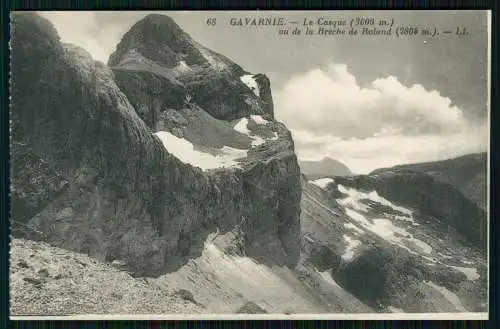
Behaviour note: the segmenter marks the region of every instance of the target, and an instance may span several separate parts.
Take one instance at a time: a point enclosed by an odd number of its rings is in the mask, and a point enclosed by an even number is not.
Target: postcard
[[[10,313],[12,319],[488,319],[490,11],[445,11],[55,11],[11,13],[11,206]]]

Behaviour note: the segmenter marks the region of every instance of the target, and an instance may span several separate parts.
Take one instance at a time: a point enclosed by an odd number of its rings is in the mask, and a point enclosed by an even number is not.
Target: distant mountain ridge
[[[487,153],[483,153],[469,154],[455,158],[437,161],[402,165],[395,166],[390,168],[383,168],[372,171],[369,175],[375,175],[383,173],[408,171],[424,173],[439,181],[449,184],[456,188],[466,197],[478,204],[481,208],[485,210],[487,206]]]
[[[301,169],[301,172],[311,179],[328,176],[352,176],[353,174],[347,166],[341,162],[333,159],[329,157],[325,157],[319,161],[299,161],[299,165]]]

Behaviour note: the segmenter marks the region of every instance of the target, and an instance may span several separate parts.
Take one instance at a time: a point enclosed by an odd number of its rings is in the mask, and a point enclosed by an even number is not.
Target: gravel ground
[[[110,265],[101,263],[84,255],[53,247],[45,243],[19,239],[13,239],[11,246],[11,273],[10,277],[11,297],[11,315],[65,315],[88,314],[137,314],[198,313],[203,312],[203,306],[196,302],[190,301],[187,294],[175,290],[171,290],[164,286],[160,290],[151,279],[133,278],[127,273],[119,270]]]

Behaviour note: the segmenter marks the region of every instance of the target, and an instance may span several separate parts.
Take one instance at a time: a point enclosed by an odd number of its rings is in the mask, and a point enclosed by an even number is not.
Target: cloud
[[[295,139],[297,152],[300,158],[319,159],[328,156],[342,161],[355,172],[366,173],[376,168],[406,163],[438,160],[475,152],[486,150],[488,141],[486,124],[480,125],[468,122],[461,109],[453,105],[450,99],[442,96],[435,90],[429,91],[419,84],[409,87],[405,86],[394,76],[376,79],[367,87],[359,86],[354,76],[348,72],[346,65],[332,64],[325,69],[314,69],[302,75],[292,77],[275,93],[276,109],[276,117],[290,128]]]
[[[40,15],[50,20],[57,30],[62,42],[76,45],[83,48],[91,54],[94,59],[106,63],[108,59],[110,52],[120,39],[125,27],[120,24],[107,24],[105,29],[102,28],[102,24],[98,22],[95,12],[86,11],[80,12],[55,11],[51,12],[39,12]]]

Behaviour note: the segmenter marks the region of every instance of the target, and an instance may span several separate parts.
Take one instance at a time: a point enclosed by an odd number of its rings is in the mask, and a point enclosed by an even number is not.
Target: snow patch
[[[438,262],[435,258],[426,256],[422,256],[422,258],[426,259],[427,261],[431,262],[432,265],[436,265]]]
[[[192,143],[182,138],[180,138],[168,132],[160,131],[154,134],[159,137],[165,148],[172,154],[181,161],[188,164],[198,167],[203,170],[207,170],[219,168],[227,168],[231,167],[240,168],[238,163],[236,160],[247,156],[248,150],[243,150],[225,146],[220,149],[221,154],[216,156],[211,154],[195,150]]]
[[[439,292],[452,304],[456,307],[458,311],[466,311],[466,310],[463,306],[459,298],[456,294],[444,287],[435,284],[431,281],[424,281],[424,283],[433,288]]]
[[[320,272],[316,271],[322,278],[323,279],[330,284],[338,288],[342,289],[340,285],[333,279],[329,270],[325,270],[327,271]]]
[[[430,254],[433,250],[431,246],[425,242],[416,238],[402,227],[394,225],[392,219],[400,221],[409,222],[416,226],[418,224],[414,222],[411,210],[395,205],[381,196],[375,191],[367,193],[351,188],[347,188],[339,184],[337,189],[348,196],[338,200],[339,204],[345,207],[346,214],[363,227],[369,230],[385,240],[397,245],[405,249],[414,254],[419,254],[421,253]],[[367,200],[386,206],[404,215],[397,215],[387,214],[385,218],[375,218],[370,223],[361,212],[368,213],[370,207],[362,201]]]
[[[393,244],[395,244],[405,249],[414,254],[419,254],[409,247],[408,244],[416,246],[419,251],[429,255],[433,250],[431,246],[424,242],[415,238],[407,231],[403,228],[394,225],[389,219],[381,218],[373,219],[373,222],[368,221],[363,215],[351,209],[347,208],[345,210],[347,215],[362,226],[383,239]]]
[[[372,225],[364,216],[353,210],[348,208],[345,209],[347,215],[351,218],[359,223],[363,226],[367,227]]]
[[[460,260],[461,262],[467,265],[472,265],[475,263],[473,262],[464,260]]]
[[[428,254],[432,253],[433,250],[431,246],[423,241],[415,238],[412,235],[410,241],[413,243],[418,247],[425,253]]]
[[[339,192],[349,195],[347,197],[339,200],[338,199],[338,203],[342,205],[347,207],[351,207],[352,209],[364,212],[368,212],[369,208],[368,206],[361,202],[361,194],[359,193],[354,189],[348,189],[344,187],[345,186],[338,184],[340,185],[337,185]]]
[[[322,189],[326,189],[326,188],[330,183],[334,183],[334,180],[331,178],[322,178],[318,179],[309,181],[309,183],[313,184],[321,188]]]
[[[436,253],[441,257],[445,259],[451,259],[454,257],[447,255],[443,254],[440,252]]]
[[[257,124],[264,124],[264,125],[270,122],[266,120],[261,116],[259,115],[252,115],[250,116],[253,121]]]
[[[402,309],[391,306],[388,306],[388,310],[393,313],[404,313],[404,310]]]
[[[257,97],[259,97],[259,87],[257,82],[253,77],[253,75],[244,75],[240,77],[240,79],[246,86],[252,90]]]
[[[372,232],[385,239],[393,243],[403,247],[408,250],[408,246],[403,242],[407,241],[416,246],[425,254],[430,254],[433,250],[431,246],[424,242],[420,240],[415,238],[408,232],[403,228],[394,225],[390,220],[382,218],[378,218],[373,220],[374,224],[368,227]]]
[[[347,245],[345,252],[341,257],[342,259],[347,261],[352,259],[354,255],[354,249],[361,245],[361,242],[358,240],[356,240],[345,234],[344,233],[343,238],[346,241]]]
[[[265,140],[262,138],[258,136],[250,136],[252,139],[251,145],[253,146],[257,146],[261,145],[265,143]]]
[[[238,132],[249,136],[250,134],[250,132],[248,128],[247,127],[248,123],[248,119],[247,118],[243,118],[234,126],[234,130]]]
[[[385,239],[391,239],[395,238],[394,234],[396,233],[404,236],[408,236],[409,234],[405,229],[395,226],[394,226],[390,220],[383,218],[378,218],[373,220],[373,225],[369,228],[372,232]]]
[[[353,230],[358,233],[361,234],[365,233],[364,232],[364,230],[363,230],[354,224],[350,223],[344,223],[344,227],[347,229],[349,229]]]
[[[449,265],[448,266],[457,270],[465,274],[468,280],[473,281],[477,280],[480,276],[477,271],[477,268],[462,267]]]
[[[346,197],[337,201],[341,204],[363,212],[368,212],[370,207],[365,204],[362,200],[369,200],[376,203],[386,206],[405,215],[406,216],[396,215],[391,216],[399,220],[411,222],[416,224],[413,219],[411,210],[395,205],[388,200],[378,195],[377,191],[372,191],[368,193],[363,192],[352,188],[347,188],[339,184],[338,189],[342,194],[347,194],[347,197]]]
[[[388,200],[378,195],[377,191],[372,191],[366,194],[364,193],[365,198],[391,208],[394,210],[404,214],[408,216],[412,216],[412,211],[403,207],[397,206]]]
[[[251,145],[254,146],[258,146],[263,144],[267,141],[266,140],[260,136],[252,135],[249,129],[248,128],[249,119],[247,118],[242,118],[237,122],[233,128],[236,131],[247,136],[252,139]],[[263,124],[263,122],[268,122],[268,121],[257,115],[251,115],[252,120],[253,120],[258,124]],[[270,138],[270,140],[274,140],[278,138],[278,134],[274,133],[275,138]],[[261,119],[257,119],[254,117],[257,117]]]
[[[186,72],[191,70],[191,68],[187,65],[185,61],[181,60],[176,67],[177,70],[181,72]]]
[[[412,216],[407,217],[407,216],[394,215],[390,216],[394,219],[405,222],[409,222],[414,226],[418,226],[420,225],[416,222],[414,220]]]

